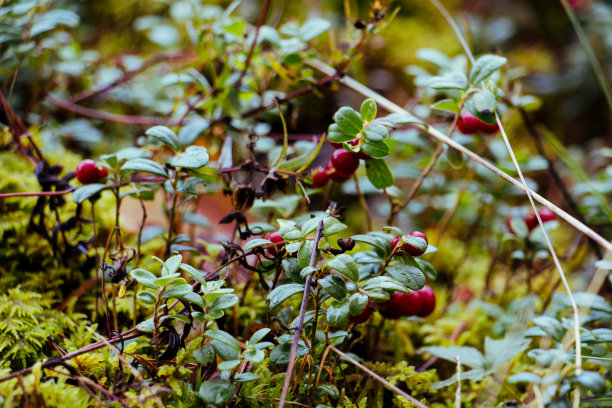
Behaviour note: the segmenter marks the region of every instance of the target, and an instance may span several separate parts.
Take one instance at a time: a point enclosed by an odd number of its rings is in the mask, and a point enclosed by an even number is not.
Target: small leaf
[[[277,287],[268,294],[267,299],[270,303],[270,309],[273,309],[278,306],[287,299],[292,296],[298,293],[304,293],[305,287],[301,284],[294,283],[292,284],[282,285]]]
[[[362,151],[375,159],[381,159],[386,157],[390,155],[390,149],[388,145],[383,141],[378,141],[376,142],[368,140],[364,140],[361,146]],[[365,163],[370,161],[370,160]]]
[[[468,87],[468,81],[465,75],[457,73],[451,73],[441,76],[436,76],[432,77],[427,81],[426,86],[438,90],[466,90]]]
[[[105,189],[110,188],[110,186],[103,184],[90,184],[83,186],[74,191],[73,196],[73,201],[78,204],[82,203],[86,200]]]
[[[179,130],[178,137],[181,145],[186,146],[192,144],[202,132],[206,130],[210,126],[210,122],[206,119],[200,117],[196,117],[190,121]]]
[[[356,134],[348,134],[342,131],[342,130],[338,125],[334,123],[329,126],[328,131],[328,139],[330,142],[339,143],[347,142],[356,138]]]
[[[397,280],[387,276],[377,276],[368,280],[364,283],[363,288],[365,290],[380,289],[388,291],[398,291],[406,293],[410,293],[407,287]]]
[[[194,350],[193,355],[196,360],[201,366],[206,366],[215,360],[215,352],[211,346],[204,346]]]
[[[170,160],[170,164],[176,167],[186,168],[191,169],[198,169],[206,165],[209,160],[209,156],[206,148],[202,146],[189,146],[184,152],[180,153],[176,156]]]
[[[305,279],[301,275],[301,270],[302,270],[299,266],[296,258],[288,258],[282,260],[282,265],[285,272],[288,277],[292,280],[297,283],[304,283]]]
[[[249,340],[250,343],[253,344],[259,343],[271,330],[270,328],[262,328],[257,331],[253,334]]]
[[[459,107],[457,102],[451,99],[443,99],[429,106],[433,109],[450,112],[453,113],[458,114],[459,112]]]
[[[386,127],[378,124],[374,124],[364,131],[365,139],[369,141],[374,142],[382,141],[388,138],[389,133]]]
[[[171,148],[176,151],[180,151],[180,142],[178,137],[172,130],[165,126],[158,125],[148,129],[145,133],[147,135],[157,139]]]
[[[248,382],[259,380],[259,376],[253,373],[248,372],[248,373],[237,374],[234,376],[234,380],[239,383],[243,383]]]
[[[181,264],[182,260],[182,256],[179,254],[171,257],[166,260],[163,264],[162,271],[162,275],[169,275],[173,274],[177,272]]]
[[[147,333],[151,333],[154,332],[155,328],[154,323],[154,319],[150,318],[138,324],[136,327],[137,330]]]
[[[598,372],[588,371],[582,371],[573,381],[578,384],[583,388],[591,391],[597,395],[603,395],[606,391],[606,382],[604,378]]]
[[[149,159],[139,158],[135,158],[127,161],[121,168],[121,170],[128,171],[134,171],[147,173],[156,175],[161,177],[168,178],[168,175],[165,169],[158,163]]]
[[[347,322],[349,314],[349,299],[345,299],[342,301],[338,301],[336,300],[332,302],[327,311],[327,320],[330,325],[339,326],[343,326]]]
[[[486,89],[472,95],[472,99],[475,109],[482,114],[490,114],[494,112],[497,106],[497,101],[495,96],[490,90]]]
[[[257,247],[260,247],[266,245],[274,245],[272,242],[266,239],[254,239],[249,241],[245,244],[244,249],[245,252]]]
[[[368,303],[368,296],[364,294],[356,292],[349,299],[349,313],[352,315],[357,315],[361,313],[366,307]]]
[[[374,159],[365,161],[366,168],[366,172],[367,176],[370,181],[375,187],[379,189],[383,189],[392,186],[394,183],[394,178],[392,173],[385,160],[379,159]]]
[[[351,281],[356,282],[359,280],[359,273],[358,266],[354,260],[351,255],[345,254],[340,254],[333,259],[327,262],[327,266],[339,272],[351,280]]]
[[[217,366],[220,371],[229,371],[233,369],[238,366],[241,362],[241,360],[236,359],[238,360],[234,360],[224,361],[218,364]]]
[[[314,245],[313,241],[309,240],[303,241],[303,243],[298,252],[298,263],[300,267],[304,268],[309,265]]]
[[[167,275],[157,278],[156,277],[155,283],[160,286],[164,286],[181,276],[181,274],[179,273],[172,273],[174,274]]]
[[[376,102],[372,99],[366,99],[362,104],[360,108],[360,114],[363,120],[367,122],[371,122],[372,121],[376,118],[377,110]]]
[[[418,290],[424,287],[425,283],[425,276],[421,270],[414,266],[403,264],[396,264],[392,266],[387,268],[386,271],[389,275],[401,282],[409,288],[413,290]]]
[[[166,289],[167,290],[163,293],[162,298],[166,299],[173,298],[178,298],[186,295],[191,292],[192,292],[192,286],[188,284],[182,284],[180,285],[172,286]]]
[[[485,363],[484,357],[480,351],[472,347],[458,347],[454,346],[448,347],[433,346],[431,347],[424,347],[419,350],[419,353],[428,353],[456,364],[455,358],[459,357],[461,364],[473,368],[483,368]]]
[[[150,292],[146,291],[142,291],[138,292],[137,297],[140,301],[148,305],[154,305],[156,301],[156,299],[155,295]]]
[[[360,114],[353,109],[349,107],[341,107],[334,115],[334,120],[342,132],[351,135],[357,135],[363,128],[363,122]]]
[[[487,54],[479,57],[475,62],[471,70],[470,75],[470,83],[474,85],[478,85],[481,81],[489,77],[493,73],[507,63],[507,58],[496,55],[491,54]]]
[[[310,40],[318,36],[329,29],[331,27],[331,23],[329,21],[319,18],[312,18],[307,21],[297,30],[297,34],[300,39],[305,42]]]
[[[206,380],[201,386],[197,395],[207,404],[220,406],[230,399],[234,394],[235,386],[229,382],[218,380]]]
[[[154,282],[157,278],[155,275],[148,271],[143,269],[134,269],[130,271],[130,276],[136,280],[137,282],[146,287],[153,289],[157,289],[160,287]]]
[[[531,383],[540,385],[542,382],[542,378],[538,375],[534,373],[530,372],[521,372],[511,376],[507,381],[510,383]]]
[[[342,300],[346,298],[347,290],[346,285],[343,279],[337,275],[331,274],[320,280],[318,282],[328,294],[338,300]]]
[[[211,304],[210,309],[211,311],[218,310],[224,310],[233,306],[237,304],[239,300],[237,296],[233,294],[223,294],[223,295],[214,300]]]
[[[240,352],[241,347],[238,341],[232,336],[228,333],[224,331],[215,329],[210,329],[205,332],[206,336],[211,338],[211,339],[219,341],[224,344]]]
[[[386,116],[385,119],[397,125],[412,124],[419,124],[423,125],[425,124],[422,120],[411,114],[407,112],[403,113],[393,113]]]

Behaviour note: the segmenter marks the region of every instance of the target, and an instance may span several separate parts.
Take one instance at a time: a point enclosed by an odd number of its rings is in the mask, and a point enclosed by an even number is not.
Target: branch
[[[167,125],[171,126],[180,125],[178,121],[167,119],[148,116],[133,116],[113,113],[84,107],[57,97],[50,93],[49,92],[46,99],[54,105],[66,110],[76,113],[76,114],[93,118],[112,122],[136,125]]]
[[[0,199],[4,198],[21,197],[28,197],[37,196],[35,197],[44,196],[58,196],[67,194],[74,191],[75,189],[74,187],[69,189],[57,191],[53,191],[31,192],[9,193],[4,193],[0,194]]]
[[[291,381],[293,371],[295,364],[298,342],[303,330],[304,321],[313,274],[312,273],[306,278],[304,295],[302,300],[298,322],[298,324],[295,330],[290,352],[288,365],[285,378],[279,405],[279,408],[283,408],[286,402],[287,395]],[[318,248],[318,244],[322,237],[324,224],[322,219],[318,226],[314,241],[313,249],[311,255],[309,266],[313,267],[317,264]]]

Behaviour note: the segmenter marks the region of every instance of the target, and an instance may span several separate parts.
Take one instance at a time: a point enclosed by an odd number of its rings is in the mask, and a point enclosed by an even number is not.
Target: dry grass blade
[[[525,192],[528,190],[534,199],[550,209],[557,215],[569,223],[575,228],[591,238],[607,251],[612,251],[612,244],[587,226],[540,195],[526,187],[520,181],[515,179],[503,171],[487,160],[456,142],[451,139],[436,129],[424,124],[415,124],[414,126],[430,136],[449,145],[452,148],[460,152],[521,190]],[[364,96],[375,100],[380,107],[392,113],[409,114],[408,111],[353,79],[346,75],[338,81]],[[309,60],[308,64],[326,74],[336,72],[333,68],[318,60]]]
[[[343,358],[363,371],[372,377],[379,382],[384,386],[394,392],[409,400],[413,405],[419,408],[428,408],[428,407],[416,399],[397,387],[390,383],[382,377],[377,374],[350,357],[335,347],[333,346],[329,346],[330,349]]]

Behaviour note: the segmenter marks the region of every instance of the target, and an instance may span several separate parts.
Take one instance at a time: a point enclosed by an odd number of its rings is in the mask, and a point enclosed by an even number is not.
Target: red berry
[[[524,218],[524,219],[526,226],[527,224],[528,231],[531,231],[537,227],[538,223],[538,221],[535,215],[531,214]]]
[[[538,212],[543,223],[544,223],[555,220],[556,216],[554,212],[548,208],[544,207],[538,210]]]
[[[326,169],[328,173],[330,179],[337,182],[343,182],[348,180],[351,176],[351,174],[346,174],[339,171],[335,169],[331,160],[327,162]]]
[[[100,173],[98,168],[96,162],[90,159],[85,159],[80,162],[76,169],[76,178],[83,184],[89,184],[97,182],[100,178]]]
[[[343,143],[333,142],[330,141],[330,143],[334,149],[339,149],[343,148]]]
[[[343,149],[336,149],[333,154],[331,158],[331,162],[336,171],[345,174],[352,175],[357,169],[359,165],[359,159],[356,154]]]
[[[422,317],[426,317],[433,313],[436,305],[436,300],[435,293],[431,287],[426,284],[424,287],[416,292],[421,304],[420,310],[415,315]]]
[[[423,251],[413,246],[408,243],[404,243],[402,247],[402,249],[410,254],[410,255],[415,256],[419,256],[424,254],[426,250],[426,247]],[[426,235],[421,232],[417,231],[413,231],[408,235],[414,237],[421,238],[426,241],[426,246],[427,248],[428,241]]]
[[[509,216],[509,217],[506,218],[505,223],[505,224],[507,228],[510,233],[516,235],[512,227],[512,220],[513,218]],[[527,219],[525,219],[526,224],[527,223]]]
[[[326,171],[326,170],[321,167],[316,167],[314,175],[312,181],[312,186],[316,188],[322,187],[326,185],[330,178]]]
[[[374,302],[370,301],[366,306],[365,308],[360,314],[356,315],[351,315],[350,314],[349,319],[352,323],[359,324],[366,322],[370,317],[373,313],[376,307]]]
[[[384,317],[391,318],[396,318],[404,316],[412,316],[417,314],[420,310],[422,306],[422,303],[419,296],[414,291],[409,294],[401,292],[395,292],[388,301],[384,302],[379,305],[379,310]]]
[[[477,118],[469,112],[464,112],[460,117],[457,122],[457,128],[461,133],[466,134],[474,134],[480,132],[488,134],[492,134],[496,133],[499,129],[497,123],[493,124],[489,124],[482,121]]]
[[[277,249],[279,250],[284,246],[285,242],[285,241],[282,237],[278,231],[274,231],[266,237],[266,238],[274,244],[276,244],[276,246],[272,245],[266,245],[265,248],[269,255],[274,256],[278,255],[277,254]]]
[[[108,177],[108,169],[104,167],[100,167],[99,170],[99,177],[100,179],[104,179]]]

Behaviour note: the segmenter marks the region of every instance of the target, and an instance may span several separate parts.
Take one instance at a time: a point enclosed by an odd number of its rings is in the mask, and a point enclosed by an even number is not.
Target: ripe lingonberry
[[[100,179],[104,179],[108,177],[108,169],[104,167],[100,167],[99,170],[99,175]]]
[[[538,212],[543,223],[549,222],[555,220],[556,216],[554,212],[547,207],[543,207],[538,210]],[[534,214],[530,214],[524,219],[530,232],[538,226],[538,222],[537,218]]]
[[[266,237],[266,238],[274,244],[276,244],[276,246],[272,245],[267,245],[265,246],[265,250],[267,251],[270,256],[276,256],[278,251],[276,250],[280,250],[284,245],[285,241],[282,237],[278,231],[274,231]]]
[[[358,159],[365,160],[369,160],[373,159],[372,156],[369,155],[363,152],[363,150],[358,151],[360,152],[354,153],[356,154]],[[350,145],[354,147],[359,145],[359,138],[356,138],[349,142]]]
[[[383,316],[389,318],[393,319],[404,316],[412,316],[417,314],[421,310],[422,305],[420,297],[414,291],[409,294],[401,292],[395,292],[389,300],[378,305],[378,309]]]
[[[355,153],[347,151],[343,149],[336,149],[332,155],[331,162],[336,171],[341,173],[350,175],[354,173],[357,169],[359,165],[359,158]]]
[[[413,256],[419,256],[424,254],[426,250],[422,250],[408,243],[404,243],[401,248],[401,250],[407,252]],[[426,235],[418,231],[414,231],[409,234],[409,236],[421,238],[425,240],[426,244],[429,244]],[[390,248],[392,252],[398,244],[402,238],[401,236],[395,236],[391,242]]]
[[[373,313],[376,308],[375,303],[371,301],[369,301],[364,310],[359,314],[355,315],[351,315],[350,314],[349,319],[352,323],[359,324],[366,322],[370,317]]]
[[[430,315],[434,311],[436,304],[436,300],[435,293],[431,287],[426,285],[421,289],[415,292],[418,296],[421,303],[421,307],[415,315],[422,317],[426,317]]]
[[[321,167],[316,167],[314,175],[312,181],[312,186],[316,188],[322,187],[326,185],[329,180],[330,177],[326,170]]]
[[[329,160],[326,166],[326,170],[328,173],[330,179],[337,182],[343,182],[347,180],[351,177],[351,174],[346,174],[335,169],[331,160]]]
[[[100,172],[97,166],[96,162],[90,159],[85,159],[80,162],[76,169],[76,178],[83,184],[89,184],[96,183],[100,178]]]
[[[489,124],[482,121],[477,118],[472,114],[468,112],[464,112],[459,118],[457,122],[457,129],[462,133],[467,135],[474,134],[479,132],[489,134],[493,134],[499,131],[497,123],[493,124]]]

